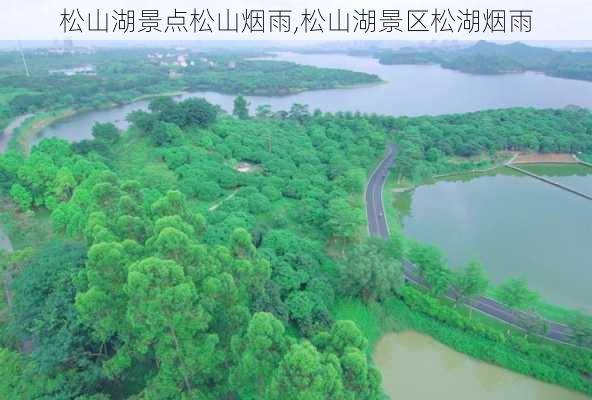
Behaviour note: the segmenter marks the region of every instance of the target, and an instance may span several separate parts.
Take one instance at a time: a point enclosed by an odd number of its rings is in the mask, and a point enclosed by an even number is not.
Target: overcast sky
[[[105,47],[125,47],[129,46],[158,47],[231,47],[239,48],[268,47],[284,47],[288,48],[299,47],[351,48],[378,47],[398,48],[407,46],[436,47],[448,47],[469,46],[475,42],[444,41],[340,41],[260,41],[136,41],[75,41],[74,45],[78,46]],[[545,47],[568,49],[592,49],[592,41],[525,41],[529,45]],[[56,47],[61,47],[64,43],[60,41],[21,41],[21,45],[25,48]],[[18,41],[0,41],[0,49],[18,49]],[[508,43],[497,41],[501,44]]]

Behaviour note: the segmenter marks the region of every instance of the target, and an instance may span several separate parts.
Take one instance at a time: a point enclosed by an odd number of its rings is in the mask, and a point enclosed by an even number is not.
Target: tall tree
[[[535,304],[539,297],[537,293],[528,289],[528,286],[525,280],[521,278],[511,278],[498,287],[497,294],[498,299],[504,304],[515,310],[527,310]]]
[[[89,251],[85,269],[81,273],[85,279],[87,290],[80,291],[76,297],[76,305],[84,322],[93,329],[94,334],[100,341],[105,342],[118,333],[125,330],[125,312],[127,301],[127,297],[124,291],[124,287],[127,277],[129,258],[121,244],[108,242],[93,245]]]
[[[337,198],[329,201],[328,214],[329,218],[327,222],[334,237],[345,243],[353,241],[359,236],[360,228],[363,223],[363,219],[360,210],[353,207],[343,198]]]
[[[466,267],[459,271],[453,272],[452,280],[452,284],[455,290],[456,300],[456,304],[462,303],[467,299],[473,298],[482,294],[486,291],[489,283],[482,266],[478,261],[471,260]]]
[[[572,338],[577,345],[581,346],[592,346],[592,316],[586,315],[580,311],[576,311],[571,314],[568,324],[571,329],[572,333]]]
[[[281,362],[273,380],[269,398],[275,400],[305,400],[338,399],[342,396],[343,386],[340,375],[338,360],[334,357],[325,357],[309,342],[305,341],[301,343],[292,345],[290,349]]]
[[[282,322],[277,320],[271,313],[259,312],[252,317],[245,335],[241,338],[237,337],[233,338],[233,351],[238,360],[236,367],[231,373],[231,383],[241,399],[250,400],[262,399],[266,397],[271,380],[280,362],[287,351],[289,345]]]
[[[403,279],[400,261],[389,255],[385,247],[385,242],[379,239],[371,238],[365,241],[354,248],[341,268],[341,287],[344,294],[352,296],[359,296],[366,302],[381,300],[398,290],[403,285]]]
[[[249,108],[248,108],[250,103],[241,95],[239,95],[234,99],[233,110],[233,115],[234,115],[240,119],[248,119],[249,117]]]
[[[53,398],[73,398],[97,389],[101,378],[100,363],[103,357],[100,351],[101,345],[92,338],[89,331],[82,323],[74,303],[76,290],[74,283],[83,267],[87,249],[83,245],[72,243],[54,243],[44,247],[27,262],[22,271],[14,281],[14,302],[13,313],[18,334],[23,349],[29,351],[37,369],[51,378],[61,382],[60,387],[54,389]]]
[[[444,257],[441,251],[436,247],[427,245],[415,244],[410,251],[410,260],[418,266],[421,275],[429,285],[431,293],[435,296],[440,296],[446,293],[450,283],[450,272],[446,265]]]
[[[92,134],[95,139],[103,141],[107,143],[112,144],[118,140],[119,136],[119,131],[117,127],[112,123],[108,122],[109,123],[102,123],[96,122],[93,126],[92,130]]]
[[[127,316],[130,327],[130,348],[142,355],[154,355],[158,368],[157,373],[150,381],[146,389],[146,396],[150,398],[166,398],[179,395],[180,390],[184,396],[192,398],[205,396],[205,384],[216,374],[221,358],[216,353],[217,337],[206,332],[211,318],[199,304],[195,286],[185,275],[182,267],[173,261],[151,257],[131,265],[125,290],[129,298]]]

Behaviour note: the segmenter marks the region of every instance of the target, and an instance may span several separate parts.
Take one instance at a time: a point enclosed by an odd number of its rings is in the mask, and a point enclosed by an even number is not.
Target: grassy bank
[[[37,113],[23,122],[15,131],[10,140],[8,149],[22,151],[26,154],[29,154],[31,142],[42,130],[51,125],[81,113],[94,111],[108,109],[140,101],[162,96],[177,96],[182,95],[185,91],[168,91],[163,93],[147,94],[136,97],[125,103],[116,103],[110,102],[104,103],[95,108],[86,107],[78,109],[67,108],[43,111]]]
[[[369,354],[384,333],[411,330],[421,332],[458,351],[479,360],[493,364],[550,383],[588,394],[592,394],[592,383],[582,375],[592,370],[591,356],[588,352],[551,345],[525,339],[523,335],[488,326],[475,319],[471,319],[444,303],[420,292],[413,288],[406,288],[402,297],[391,297],[384,302],[367,305],[358,300],[350,299],[342,299],[337,302],[333,311],[337,318],[354,320],[368,338],[370,346]]]
[[[46,111],[38,113],[24,121],[18,128],[16,128],[8,144],[8,150],[22,151],[26,154],[29,154],[31,141],[45,128],[50,125],[66,118],[73,116],[77,111],[69,108],[67,109],[63,109],[50,111]]]
[[[22,212],[18,210],[16,205],[12,202],[10,198],[0,196],[0,225],[10,240],[14,249],[18,250],[27,247],[40,248],[43,244],[52,240],[53,236],[49,211],[44,209],[40,209],[34,212]]]

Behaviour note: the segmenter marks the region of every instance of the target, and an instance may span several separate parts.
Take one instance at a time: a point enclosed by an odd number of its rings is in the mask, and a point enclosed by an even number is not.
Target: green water
[[[373,358],[383,375],[383,386],[387,394],[393,399],[427,400],[438,399],[474,400],[585,400],[590,398],[582,394],[574,392],[552,385],[488,364],[474,360],[443,345],[429,337],[415,332],[405,332],[396,334],[387,334],[377,343]]]
[[[413,191],[396,195],[394,202],[407,235],[422,242],[437,245],[445,252],[453,269],[472,259],[478,259],[483,263],[493,283],[499,283],[511,276],[524,276],[532,288],[539,292],[546,301],[571,308],[579,308],[592,313],[592,263],[591,259],[592,239],[592,201],[580,197],[535,179],[503,168],[495,173],[480,176],[464,175],[421,186]],[[580,166],[529,166],[522,167],[592,195],[592,168]]]

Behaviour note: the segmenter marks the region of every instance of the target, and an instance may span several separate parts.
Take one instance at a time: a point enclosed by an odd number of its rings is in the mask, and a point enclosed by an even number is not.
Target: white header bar
[[[592,40],[592,2],[588,0],[451,0],[322,0],[169,0],[3,0],[0,9],[0,40],[288,40]]]

